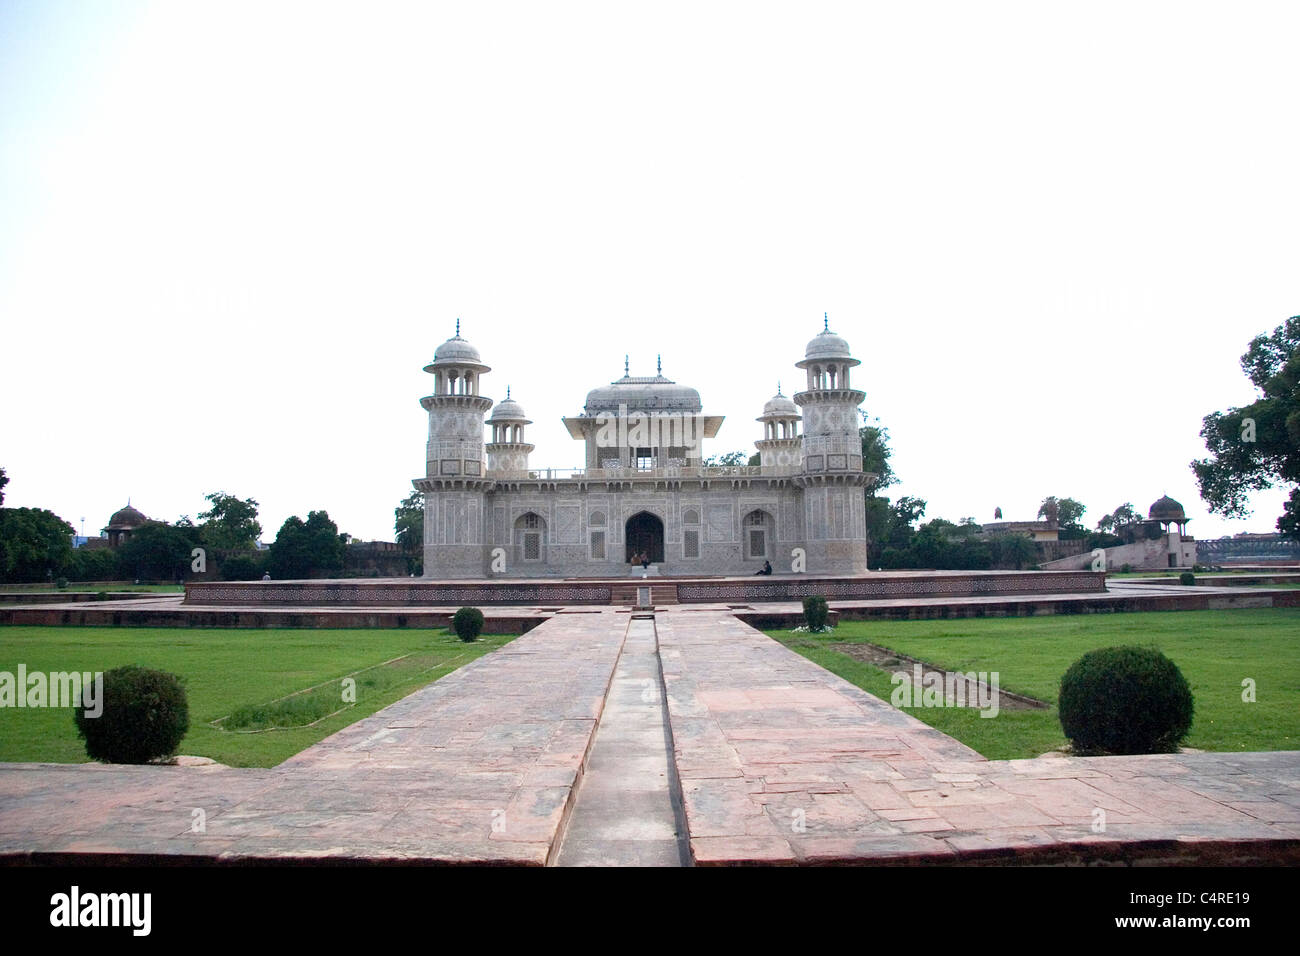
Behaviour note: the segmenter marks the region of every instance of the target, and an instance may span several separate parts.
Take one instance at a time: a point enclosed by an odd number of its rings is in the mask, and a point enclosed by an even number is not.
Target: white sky
[[[1202,455],[1201,417],[1254,396],[1237,363],[1249,340],[1300,311],[1300,130],[1295,59],[1300,7],[1265,3],[374,3],[0,2],[0,463],[10,474],[5,505],[47,507],[93,535],[127,498],[153,518],[197,515],[214,489],[257,498],[268,542],[286,516],[321,508],[356,537],[392,539],[392,509],[424,468],[426,364],[457,318],[491,367],[484,393],[503,398],[507,383],[530,414],[535,466],[576,467],[583,451],[559,423],[632,357],[632,374],[651,374],[660,351],[666,375],[700,390],[706,411],[728,419],[705,453],[753,448],[761,406],[777,386],[798,390],[797,362],[825,312],[862,361],[854,381],[891,435],[900,493],[929,499],[928,516],[1029,519],[1049,493],[1083,500],[1089,525],[1126,499],[1143,509],[1165,492],[1186,504],[1197,537],[1273,529],[1284,493],[1259,493],[1249,521],[1208,518],[1187,463]]]

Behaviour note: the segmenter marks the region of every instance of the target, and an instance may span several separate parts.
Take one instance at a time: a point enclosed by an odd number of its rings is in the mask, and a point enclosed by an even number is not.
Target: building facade
[[[851,387],[851,369],[858,365],[845,340],[824,326],[796,365],[805,374],[806,388],[789,398],[777,392],[758,415],[757,465],[706,466],[702,444],[717,434],[723,417],[704,414],[699,392],[662,376],[625,376],[589,392],[581,414],[563,419],[570,436],[584,444],[583,466],[570,470],[531,469],[525,409],[509,395],[497,404],[480,393],[481,380],[491,369],[459,331],[440,346],[425,371],[434,376],[434,392],[421,400],[429,420],[425,476],[412,482],[424,496],[424,577],[438,579],[625,576],[648,561],[655,573],[673,575],[750,575],[770,562],[775,572],[858,573],[866,570],[864,485],[874,476],[863,472],[859,423],[864,393]]]

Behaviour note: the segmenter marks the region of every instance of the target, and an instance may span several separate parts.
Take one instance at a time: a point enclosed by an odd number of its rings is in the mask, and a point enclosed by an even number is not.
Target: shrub
[[[1123,563],[1121,567],[1121,573],[1130,573],[1132,570],[1132,565],[1129,563]]]
[[[1190,586],[1195,584],[1195,576],[1193,572],[1185,571],[1179,575],[1180,584]]]
[[[139,764],[174,755],[189,728],[187,699],[181,679],[174,675],[129,664],[103,673],[102,712],[99,716],[88,716],[84,706],[76,708],[74,715],[79,734],[84,738],[87,753],[92,759],[112,763]]]
[[[471,642],[477,639],[482,631],[484,624],[484,616],[479,609],[472,607],[463,607],[455,613],[452,623],[454,631],[463,642]]]
[[[65,577],[60,577],[55,581],[56,587],[60,590],[66,590],[69,585],[69,580]]]
[[[1058,708],[1062,729],[1079,753],[1129,754],[1174,752],[1191,727],[1194,707],[1191,690],[1177,666],[1157,649],[1127,646],[1092,650],[1071,665],[1061,680]]]
[[[805,622],[810,632],[819,632],[828,625],[829,611],[825,598],[818,596],[808,596],[803,601],[803,609]]]

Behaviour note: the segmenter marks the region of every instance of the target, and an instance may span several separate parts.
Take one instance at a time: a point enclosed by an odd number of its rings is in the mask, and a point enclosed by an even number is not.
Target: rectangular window
[[[750,529],[750,557],[753,558],[765,557],[765,534],[764,530]]]
[[[540,534],[536,533],[526,533],[524,536],[524,556],[525,560],[540,560]]]
[[[654,466],[654,456],[652,448],[639,447],[635,449],[634,457],[636,470],[651,470]]]
[[[683,557],[689,559],[699,558],[699,531],[696,529],[685,529],[683,532]]]
[[[590,556],[592,560],[604,561],[606,557],[605,534],[604,530],[591,532],[591,541]]]

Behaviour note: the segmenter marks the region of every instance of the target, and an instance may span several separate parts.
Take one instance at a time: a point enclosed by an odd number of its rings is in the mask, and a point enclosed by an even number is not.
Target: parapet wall
[[[466,581],[441,581],[424,579],[368,580],[318,580],[271,582],[197,582],[186,585],[186,605],[260,607],[268,606],[415,607],[462,605],[499,606],[555,606],[624,604],[630,588],[642,581],[636,576],[613,579],[509,579]],[[876,600],[1004,595],[1094,593],[1105,592],[1105,575],[1099,572],[1074,571],[1066,572],[883,572],[852,576],[773,575],[769,577],[695,578],[651,577],[644,583],[653,584],[657,599],[670,597],[674,588],[677,603],[740,604],[799,601],[808,596],[822,596],[830,600]]]

